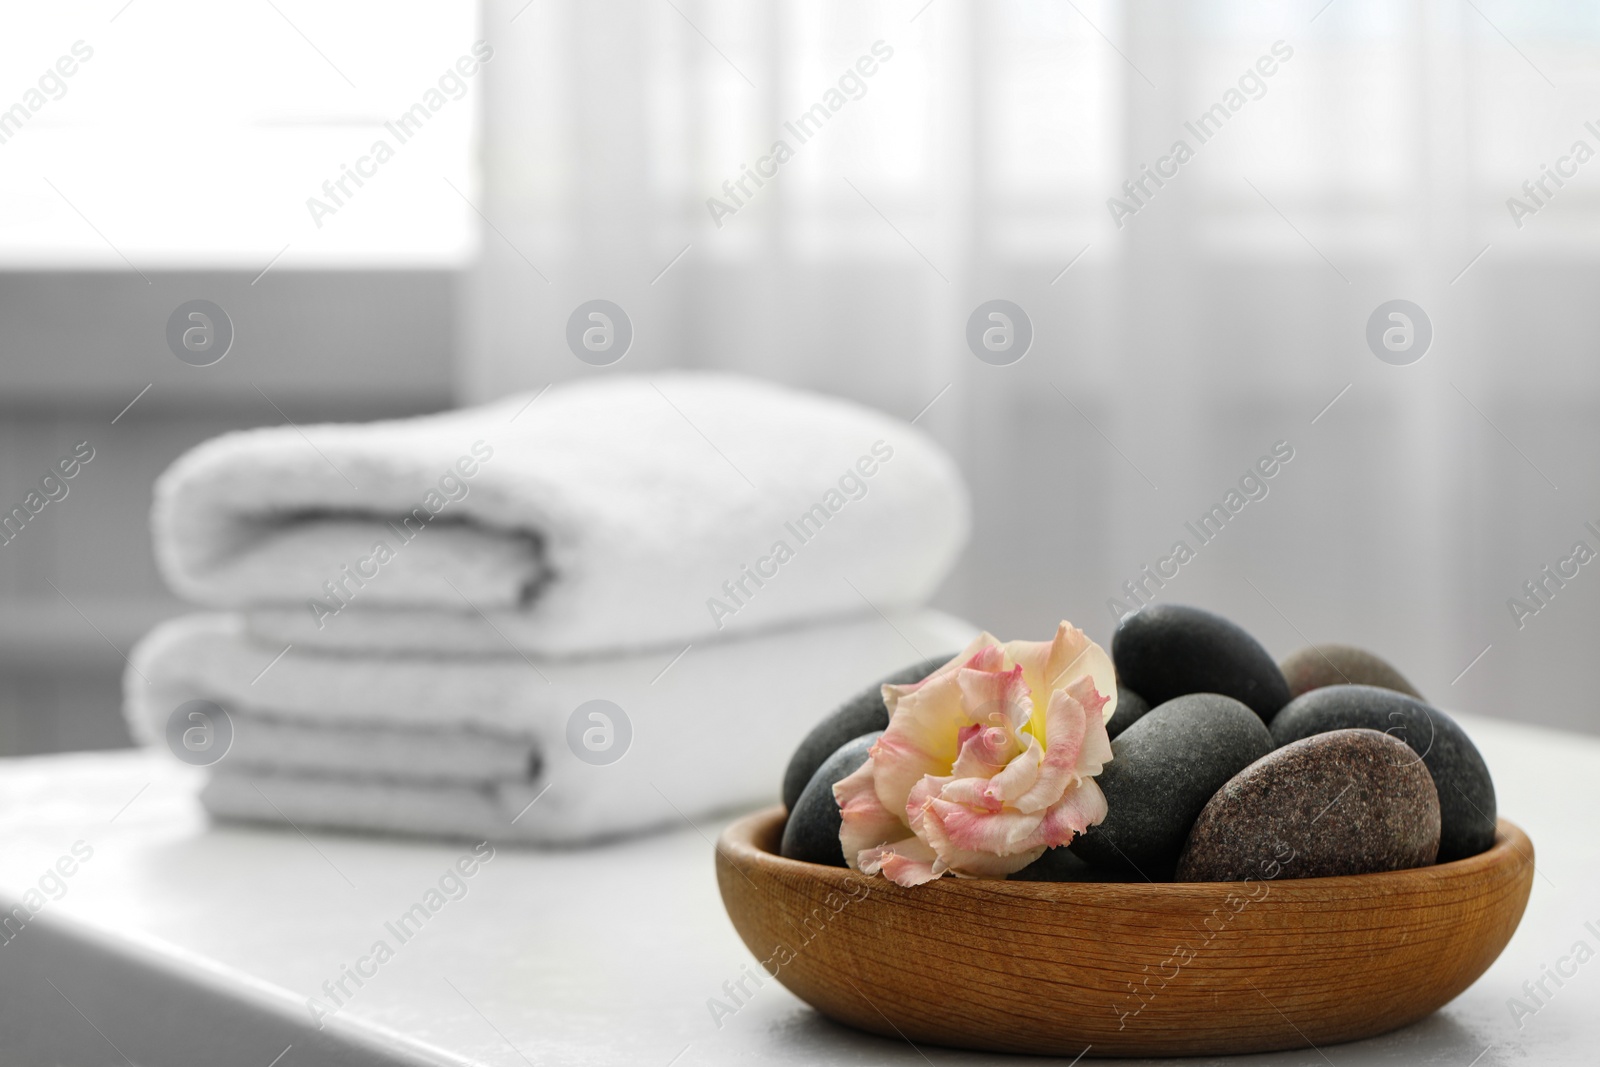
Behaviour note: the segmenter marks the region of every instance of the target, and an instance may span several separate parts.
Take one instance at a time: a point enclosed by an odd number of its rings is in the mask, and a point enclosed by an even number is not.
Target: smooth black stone
[[[1152,709],[1111,743],[1113,757],[1096,779],[1107,800],[1108,817],[1069,845],[1075,855],[1097,866],[1132,870],[1155,881],[1170,877],[1193,824],[1211,797],[1235,774],[1273,749],[1273,738],[1257,714],[1238,700],[1216,694],[1200,693],[1181,696]]]
[[[801,794],[820,765],[844,743],[865,733],[888,728],[889,716],[882,699],[881,686],[887,684],[907,684],[923,680],[955,656],[955,652],[911,665],[884,678],[851,698],[815,726],[801,742],[792,756],[784,775],[782,786],[782,799],[786,808],[792,811]]]
[[[1193,827],[1176,872],[1179,881],[1230,881],[1310,878],[1362,874],[1427,866],[1434,863],[1439,841],[1440,815],[1435,786],[1425,767],[1401,740],[1370,729],[1346,729],[1317,734],[1278,748],[1240,772],[1211,798]]]
[[[1138,875],[1118,869],[1092,866],[1077,856],[1067,847],[1049,848],[1036,860],[1026,867],[1008,876],[1009,880],[1018,881],[1063,882],[1121,882],[1131,880],[1141,880]]]
[[[1445,862],[1481,853],[1491,846],[1495,838],[1497,805],[1493,783],[1481,754],[1460,726],[1444,712],[1394,690],[1366,685],[1336,685],[1312,690],[1290,702],[1271,723],[1270,730],[1277,744],[1283,745],[1312,735],[1338,729],[1363,728],[1384,732],[1407,743],[1421,758],[1435,781],[1441,816],[1441,832],[1438,861]]]
[[[841,849],[840,834],[842,822],[841,813],[832,791],[833,785],[857,770],[866,762],[871,745],[882,735],[882,731],[874,731],[847,742],[825,760],[813,775],[790,812],[780,844],[780,854],[786,858],[839,867],[847,866]]]
[[[1151,709],[1151,705],[1138,693],[1126,687],[1119,682],[1117,686],[1118,696],[1117,705],[1114,716],[1105,724],[1109,739],[1114,739]]]
[[[1178,605],[1150,605],[1124,618],[1113,635],[1111,652],[1120,680],[1143,695],[1154,706],[1189,693],[1216,693],[1236,699],[1253,709],[1266,723],[1291,699],[1288,685],[1275,661],[1249,633],[1225,618],[1197,608]]]

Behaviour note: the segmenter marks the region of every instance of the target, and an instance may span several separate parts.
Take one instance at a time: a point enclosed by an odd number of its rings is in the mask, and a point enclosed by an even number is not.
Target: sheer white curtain
[[[512,0],[484,14],[498,60],[486,70],[482,259],[464,289],[462,391],[474,398],[584,375],[685,367],[724,367],[862,399],[918,420],[959,455],[979,506],[976,540],[942,601],[1001,633],[1035,632],[1063,615],[1106,637],[1112,598],[1186,539],[1195,553],[1153,596],[1211,606],[1241,620],[1281,654],[1309,640],[1348,640],[1388,651],[1441,704],[1596,727],[1582,661],[1600,626],[1600,577],[1578,579],[1518,630],[1505,602],[1581,536],[1600,510],[1595,494],[1597,372],[1592,339],[1597,160],[1541,194],[1537,213],[1514,220],[1506,202],[1583,140],[1600,150],[1596,16],[1574,5],[1521,9],[1507,2],[1194,2],[759,4],[687,0],[593,3]],[[593,297],[620,303],[635,325],[633,349],[612,369],[580,364],[562,343],[567,315]],[[1011,367],[980,364],[963,341],[968,314],[992,297],[1022,305],[1036,331],[1032,351]],[[1364,341],[1368,315],[1395,297],[1419,303],[1435,329],[1429,354],[1409,367],[1380,363]],[[1281,441],[1295,454],[1214,539],[1202,544],[1187,529]],[[789,129],[819,102],[829,117]],[[792,154],[763,164],[781,140]]]

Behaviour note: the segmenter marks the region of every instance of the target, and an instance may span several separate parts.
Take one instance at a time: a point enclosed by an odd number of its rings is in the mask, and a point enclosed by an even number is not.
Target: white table
[[[831,1024],[772,982],[718,1029],[706,1002],[753,962],[721,910],[710,848],[721,822],[600,848],[547,852],[500,850],[387,961],[363,965],[370,974],[319,1036],[304,1002],[382,940],[399,943],[385,926],[419,901],[469,846],[208,825],[193,799],[198,774],[155,754],[118,752],[0,761],[0,893],[15,899],[82,840],[92,851],[28,927],[0,947],[0,1062],[31,1067],[11,1046],[25,1037],[65,1063],[125,1063],[153,1064],[236,1063],[265,1067],[284,1045],[296,1044],[275,1067],[320,1063],[629,1064],[687,1067],[758,1062],[805,1064],[964,1064],[1004,1060],[867,1036]],[[1417,1026],[1371,1041],[1237,1061],[1322,1067],[1388,1064],[1591,1066],[1600,1061],[1600,957],[1580,967],[1519,1030],[1506,1003],[1581,939],[1600,949],[1600,880],[1600,740],[1488,720],[1462,718],[1495,773],[1502,813],[1526,828],[1538,850],[1539,869],[1526,917],[1508,949],[1484,978],[1449,1006]],[[196,1034],[208,1028],[239,1034],[238,1056],[196,1051]],[[141,968],[160,978],[139,981],[139,1007],[118,1010]]]

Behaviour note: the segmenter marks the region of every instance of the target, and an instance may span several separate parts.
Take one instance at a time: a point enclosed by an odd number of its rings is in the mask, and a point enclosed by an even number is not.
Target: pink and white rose
[[[950,873],[963,877],[1002,878],[1029,865],[1048,848],[1066,844],[1107,815],[1106,800],[1093,778],[1112,757],[1105,725],[1116,709],[1115,672],[1109,655],[1079,630],[1063,620],[1052,642],[999,641],[986,632],[921,683],[882,687],[891,722],[860,769],[833,786],[842,814],[841,843],[849,867],[911,887]]]

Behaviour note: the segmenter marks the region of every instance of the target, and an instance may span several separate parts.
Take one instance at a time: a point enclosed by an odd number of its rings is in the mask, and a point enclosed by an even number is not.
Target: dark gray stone
[[[1182,695],[1149,711],[1111,743],[1113,758],[1096,778],[1108,802],[1108,817],[1068,846],[1076,855],[1094,865],[1134,871],[1155,881],[1169,877],[1195,820],[1214,793],[1233,776],[1273,748],[1272,736],[1257,714],[1238,701],[1215,693]]]
[[[1391,689],[1362,685],[1340,685],[1315,689],[1291,701],[1271,723],[1271,734],[1280,746],[1319,733],[1340,729],[1363,728],[1384,732],[1408,744],[1426,766],[1436,787],[1442,822],[1438,861],[1445,862],[1478,854],[1493,845],[1496,825],[1496,799],[1493,783],[1483,758],[1461,727],[1444,712]]]
[[[1301,648],[1280,662],[1280,669],[1289,685],[1291,699],[1318,688],[1342,684],[1372,685],[1397,691],[1419,700],[1426,700],[1400,672],[1385,660],[1363,649],[1341,644],[1324,644]]]
[[[1179,605],[1151,605],[1124,618],[1113,635],[1111,652],[1120,680],[1156,706],[1189,693],[1217,693],[1245,703],[1267,723],[1290,698],[1288,686],[1276,663],[1252,636],[1228,619],[1200,609]]]
[[[1113,740],[1150,710],[1150,704],[1138,693],[1119,682],[1117,686],[1118,699],[1115,714],[1106,724],[1108,737]]]
[[[1179,881],[1227,881],[1289,879],[1353,875],[1425,866],[1434,863],[1440,838],[1440,808],[1431,775],[1406,744],[1381,732],[1365,729],[1345,729],[1312,735],[1273,751],[1236,775],[1206,804],[1191,832],[1175,874]]]
[[[797,747],[786,769],[782,785],[782,799],[785,807],[792,811],[802,792],[819,766],[844,743],[867,732],[887,729],[889,717],[881,696],[881,686],[887,684],[907,684],[923,680],[956,655],[952,653],[922,661],[889,675],[850,699],[816,725]]]
[[[841,813],[832,791],[833,785],[857,770],[866,762],[872,744],[882,735],[882,731],[874,731],[846,742],[820,764],[791,810],[780,842],[780,854],[786,858],[840,867],[847,866],[840,844]]]
[[[1008,876],[1012,881],[1077,882],[1120,882],[1132,880],[1144,881],[1131,871],[1115,868],[1093,866],[1077,856],[1068,847],[1056,847],[1048,849],[1030,865]]]

